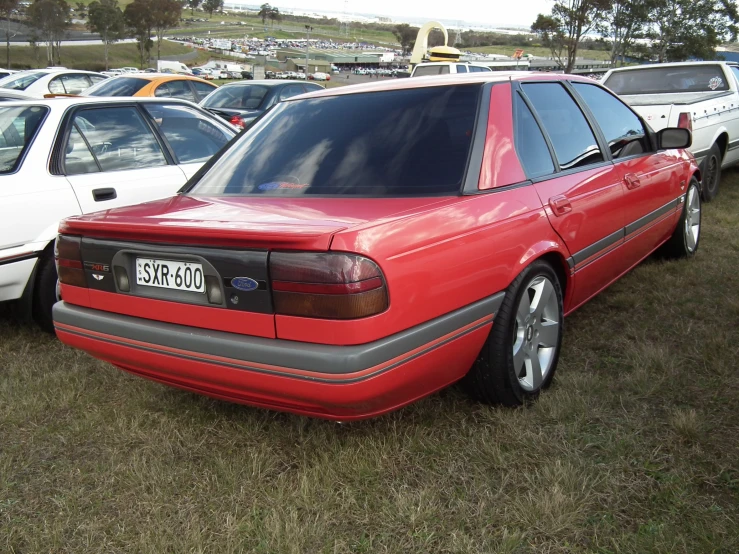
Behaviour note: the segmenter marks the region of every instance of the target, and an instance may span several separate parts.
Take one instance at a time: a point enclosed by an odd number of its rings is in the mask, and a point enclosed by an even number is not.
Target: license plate
[[[136,258],[136,283],[140,285],[200,293],[205,293],[204,273],[201,264],[194,263],[142,258]]]

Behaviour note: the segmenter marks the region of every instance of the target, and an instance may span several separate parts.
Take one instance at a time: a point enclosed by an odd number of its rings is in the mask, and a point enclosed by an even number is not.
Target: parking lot
[[[695,260],[672,262],[650,259],[569,318],[557,382],[535,405],[517,410],[487,407],[471,402],[454,387],[380,419],[350,424],[337,424],[216,401],[130,376],[14,319],[4,306],[0,320],[0,551],[7,552],[533,552],[739,552],[739,465],[739,390],[736,377],[739,266],[739,173],[727,171],[720,197],[705,208],[701,249]]]

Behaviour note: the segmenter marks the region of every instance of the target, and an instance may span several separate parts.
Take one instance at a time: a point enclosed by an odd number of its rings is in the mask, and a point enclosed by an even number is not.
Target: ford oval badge
[[[231,280],[232,287],[238,289],[238,290],[247,292],[255,290],[259,287],[258,282],[250,278],[246,277],[236,277]]]

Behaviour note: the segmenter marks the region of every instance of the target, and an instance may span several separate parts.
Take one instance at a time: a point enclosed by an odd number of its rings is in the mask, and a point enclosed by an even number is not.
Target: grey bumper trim
[[[183,351],[177,356],[197,358],[198,354],[226,358],[239,362],[267,365],[333,375],[348,375],[375,367],[402,356],[413,357],[490,323],[505,297],[502,292],[455,311],[397,334],[369,343],[351,346],[334,346],[240,335],[154,321],[90,309],[59,302],[53,308],[54,322],[74,327],[77,331],[68,331],[85,336],[85,330],[110,335],[109,339],[93,338],[114,343],[116,337],[146,343],[138,348],[155,351],[158,345]],[[440,343],[428,344],[448,335],[453,335]],[[426,345],[430,346],[415,354],[410,353]],[[476,323],[472,328],[462,329]]]

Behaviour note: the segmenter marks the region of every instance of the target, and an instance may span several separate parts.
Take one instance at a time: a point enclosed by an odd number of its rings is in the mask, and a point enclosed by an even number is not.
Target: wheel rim
[[[513,357],[514,371],[523,390],[532,391],[539,389],[551,370],[559,343],[561,327],[557,294],[551,281],[543,276],[537,276],[526,286],[520,300],[516,316],[516,327],[514,331]]]
[[[718,161],[715,156],[711,156],[708,161],[707,174],[706,182],[707,184],[707,189],[710,191],[714,191],[717,180],[718,166]]]
[[[690,186],[687,197],[685,224],[686,245],[690,253],[694,251],[699,240],[701,217],[701,208],[699,195],[695,186]]]

